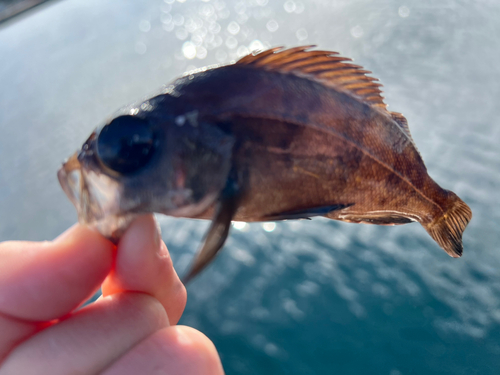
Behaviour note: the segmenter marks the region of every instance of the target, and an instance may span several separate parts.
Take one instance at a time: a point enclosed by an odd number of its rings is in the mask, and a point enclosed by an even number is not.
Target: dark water
[[[453,190],[470,205],[475,215],[464,236],[465,255],[459,260],[448,257],[417,224],[389,228],[339,223],[321,219],[270,224],[235,225],[225,250],[210,269],[189,286],[190,299],[182,322],[203,330],[217,345],[228,374],[500,374],[500,229],[500,130],[498,117],[500,70],[500,4],[493,1],[274,1],[270,0],[144,1],[67,0],[42,7],[0,26],[0,240],[13,239],[43,240],[52,238],[76,221],[76,214],[60,189],[54,175],[61,161],[78,147],[93,128],[121,106],[145,96],[188,69],[233,59],[255,47],[314,43],[353,58],[381,79],[390,109],[404,113],[432,177],[444,187]],[[180,273],[185,269],[207,226],[206,222],[162,218],[163,235]]]

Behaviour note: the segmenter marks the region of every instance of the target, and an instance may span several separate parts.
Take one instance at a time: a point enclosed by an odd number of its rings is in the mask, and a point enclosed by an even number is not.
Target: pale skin
[[[149,214],[138,218],[125,233],[117,247],[92,230],[77,224],[51,242],[0,242],[0,375],[11,374],[101,374],[110,375],[121,374],[215,375],[224,374],[218,354],[212,342],[200,332],[190,327],[176,325],[182,314],[186,303],[186,289],[177,276],[167,249],[159,234],[154,218]],[[77,309],[102,286],[103,296],[93,303]]]

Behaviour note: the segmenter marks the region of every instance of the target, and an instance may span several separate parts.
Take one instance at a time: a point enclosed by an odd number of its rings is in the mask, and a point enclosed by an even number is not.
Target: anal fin
[[[239,199],[239,190],[237,184],[233,179],[229,179],[224,189],[221,193],[219,200],[216,205],[215,214],[202,246],[198,252],[192,265],[186,276],[183,279],[183,283],[187,283],[198,274],[212,261],[223,246],[227,238],[229,231],[232,219],[238,207]]]
[[[323,216],[333,211],[339,210],[343,209],[352,205],[353,204],[336,204],[334,205],[322,206],[309,208],[301,210],[297,210],[278,213],[269,215],[264,217],[262,221],[277,221],[281,220],[304,219],[308,219],[312,217],[319,216]]]

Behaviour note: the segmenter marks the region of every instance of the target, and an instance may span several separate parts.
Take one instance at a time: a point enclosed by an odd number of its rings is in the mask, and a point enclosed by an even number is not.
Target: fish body
[[[137,105],[126,108],[112,120],[94,132],[82,148],[59,172],[60,183],[79,211],[80,221],[94,225],[107,237],[117,238],[136,214],[147,212],[160,212],[168,215],[212,220],[212,225],[188,278],[198,273],[215,256],[227,237],[231,220],[250,222],[307,218],[321,216],[348,222],[394,225],[418,221],[448,254],[454,257],[462,255],[462,233],[472,216],[469,207],[452,192],[443,189],[431,179],[412,138],[405,118],[401,114],[388,111],[380,95],[380,85],[361,68],[332,52],[309,50],[308,46],[284,50],[277,48],[245,57],[234,64],[200,71],[178,79],[161,94]]]

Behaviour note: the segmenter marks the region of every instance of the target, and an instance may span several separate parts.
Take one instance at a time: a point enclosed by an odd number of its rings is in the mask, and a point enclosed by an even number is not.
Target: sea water
[[[124,105],[147,96],[185,71],[212,64],[229,62],[259,48],[313,44],[355,59],[384,83],[384,94],[390,110],[404,113],[431,176],[442,186],[456,192],[472,209],[474,217],[464,235],[464,256],[458,260],[447,256],[418,224],[390,227],[348,224],[324,219],[270,223],[235,223],[223,252],[203,274],[188,286],[189,301],[181,323],[191,325],[206,333],[218,348],[227,374],[500,374],[500,137],[498,108],[500,95],[500,4],[493,1],[376,0],[372,1],[300,0],[146,0],[68,0],[49,3],[0,25],[0,239],[44,240],[53,238],[76,221],[76,213],[57,183],[56,172],[63,160],[80,146],[92,129]],[[159,217],[165,239],[179,274],[185,272],[208,226],[208,222]]]

